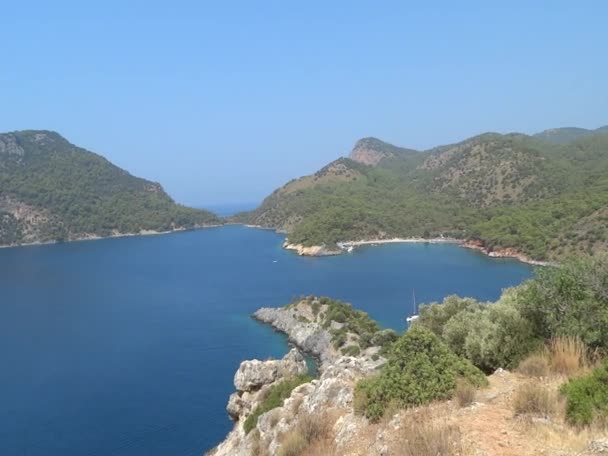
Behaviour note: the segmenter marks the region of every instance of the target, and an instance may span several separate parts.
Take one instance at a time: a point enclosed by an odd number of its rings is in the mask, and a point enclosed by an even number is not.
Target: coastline
[[[317,371],[322,372],[324,368],[336,358],[336,354],[331,347],[331,336],[326,330],[313,323],[304,323],[299,321],[283,308],[270,308],[262,307],[254,312],[250,317],[258,322],[269,326],[276,332],[281,334],[287,337],[288,342],[294,346],[305,355],[313,358],[315,362]]]
[[[209,228],[213,228],[225,226],[221,224],[215,224],[213,225],[200,225],[189,228],[181,227],[170,230],[163,231],[149,230],[141,230],[140,232],[126,233],[114,233],[108,236],[90,235],[83,235],[75,238],[58,241],[60,240],[39,241],[27,243],[11,244],[6,244],[0,245],[0,249],[27,247],[58,244],[63,243],[68,243],[90,241],[94,241],[106,239],[143,236],[152,236],[169,234],[187,231],[192,231]]]
[[[332,249],[328,248],[324,245],[316,246],[305,246],[301,244],[290,244],[287,238],[283,244],[283,248],[294,251],[301,256],[325,256],[338,255],[351,251],[360,246],[403,243],[451,244],[477,251],[493,258],[514,259],[524,263],[536,266],[558,266],[555,262],[535,260],[530,258],[513,248],[505,248],[496,250],[492,250],[486,247],[481,241],[461,239],[447,237],[429,238],[413,237],[409,238],[373,239],[366,239],[354,241],[342,241],[337,243],[338,249]]]

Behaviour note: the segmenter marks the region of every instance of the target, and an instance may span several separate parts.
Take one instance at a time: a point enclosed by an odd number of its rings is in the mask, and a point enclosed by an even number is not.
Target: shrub
[[[360,347],[357,345],[350,345],[350,346],[342,348],[341,353],[346,356],[358,356],[360,353]]]
[[[566,396],[566,418],[569,423],[580,426],[588,425],[597,420],[605,420],[608,416],[608,363],[605,363],[596,368],[589,374],[583,377],[572,379],[561,387],[560,391]]]
[[[538,271],[536,277],[523,288],[520,303],[522,315],[533,324],[535,333],[546,339],[558,336],[571,336],[580,337],[585,344],[593,349],[597,348],[608,349],[608,255],[600,255],[592,257],[566,260],[559,268],[543,268]]]
[[[552,370],[557,373],[567,375],[572,375],[581,369],[586,367],[588,358],[587,353],[588,351],[586,346],[578,336],[563,336],[552,338],[549,345],[549,350]]]
[[[461,379],[457,381],[456,386],[454,393],[454,397],[460,407],[466,407],[470,405],[474,402],[476,395],[476,388],[472,384],[467,381]]]
[[[536,416],[549,417],[555,413],[557,409],[557,399],[544,385],[528,383],[521,386],[516,392],[513,399],[513,407],[516,416],[523,415],[532,415]]]
[[[462,312],[473,312],[479,308],[482,304],[471,298],[461,298],[455,295],[452,295],[445,298],[442,304],[438,303],[424,304],[420,306],[419,313],[419,319],[417,323],[422,325],[433,332],[438,336],[442,336],[444,325],[454,316]]]
[[[371,346],[371,341],[373,337],[373,335],[369,333],[363,333],[362,335],[361,333],[358,341],[359,345],[362,349],[365,349]]]
[[[282,406],[284,400],[290,396],[293,389],[300,385],[311,381],[312,379],[309,375],[303,374],[280,382],[270,387],[264,397],[262,401],[252,412],[246,419],[243,425],[244,433],[249,433],[252,429],[256,427],[258,419],[261,415],[275,408]]]
[[[401,407],[425,404],[434,400],[447,399],[452,396],[458,379],[463,378],[476,386],[488,384],[484,374],[469,362],[453,353],[436,335],[421,326],[416,325],[411,328],[394,343],[387,362],[378,376],[361,380],[357,385],[355,391],[355,409],[374,422],[383,416],[387,404],[394,401]]]
[[[337,332],[332,335],[332,345],[337,349],[344,345],[346,341],[346,336],[344,332]]]
[[[382,347],[382,352],[387,352],[390,348],[393,343],[399,338],[398,334],[394,330],[388,329],[384,329],[386,330],[381,330],[374,333],[371,339],[371,345],[376,346]]]
[[[517,306],[517,289],[511,289],[504,292],[500,300],[496,304],[481,303],[469,298],[462,298],[451,296],[445,299],[443,304],[434,303],[429,306],[422,306],[420,319],[417,323],[429,329],[442,338],[455,353],[468,359],[477,367],[489,373],[500,367],[511,368],[517,365],[521,359],[540,344],[533,332],[532,324],[523,318]]]
[[[546,356],[540,353],[536,353],[529,356],[520,363],[517,370],[524,375],[532,377],[546,377],[549,373],[550,368],[549,363]]]
[[[380,330],[379,325],[364,312],[353,308],[350,304],[343,302],[326,298],[320,298],[321,304],[327,305],[327,309],[323,317],[322,327],[328,328],[331,324],[331,320],[344,324],[344,331],[351,332],[360,335],[367,333],[373,334]]]
[[[311,307],[313,313],[316,318],[319,313],[320,309],[320,307],[321,306],[318,300],[317,302],[316,300],[312,302]]]

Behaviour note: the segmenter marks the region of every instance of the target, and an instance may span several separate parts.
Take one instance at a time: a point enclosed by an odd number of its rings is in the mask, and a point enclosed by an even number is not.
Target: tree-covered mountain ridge
[[[218,217],[207,211],[189,208],[175,203],[158,183],[135,177],[110,162],[101,156],[72,144],[56,132],[40,130],[28,130],[0,134],[0,245],[15,245],[169,231],[201,227],[221,223]]]
[[[291,245],[332,247],[341,242],[369,239],[448,237],[470,242],[489,252],[508,251],[518,253],[535,260],[556,260],[568,254],[584,252],[592,254],[608,248],[608,129],[604,127],[595,130],[580,130],[567,141],[571,128],[547,130],[536,135],[485,133],[457,143],[422,151],[398,147],[374,138],[365,138],[358,141],[348,158],[339,158],[312,175],[294,179],[268,196],[255,211],[237,216],[234,220],[286,232]]]

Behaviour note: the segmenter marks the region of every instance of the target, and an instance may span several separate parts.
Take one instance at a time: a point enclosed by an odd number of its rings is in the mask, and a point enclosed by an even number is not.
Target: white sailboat
[[[416,291],[412,290],[413,302],[413,314],[406,318],[406,322],[410,325],[419,318],[417,306],[415,296],[415,292]]]

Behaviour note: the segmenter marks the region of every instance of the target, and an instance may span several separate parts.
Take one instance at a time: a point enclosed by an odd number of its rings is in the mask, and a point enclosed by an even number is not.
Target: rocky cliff
[[[343,446],[356,436],[357,423],[363,422],[363,418],[354,416],[353,401],[354,388],[357,380],[374,373],[386,360],[378,354],[380,347],[372,346],[363,351],[357,356],[343,356],[335,343],[336,331],[345,328],[345,324],[334,321],[325,329],[322,316],[330,311],[333,301],[324,301],[314,298],[307,298],[299,302],[282,308],[261,308],[252,317],[286,334],[296,347],[280,360],[250,360],[242,362],[234,377],[236,392],[230,396],[227,407],[228,413],[235,422],[234,428],[223,442],[207,454],[217,456],[277,455],[281,453],[281,447],[289,436],[302,434],[304,427],[319,426],[316,432],[336,440],[336,445]],[[247,429],[246,420],[258,407],[262,407],[278,386],[306,371],[306,365],[300,350],[312,355],[320,361],[319,368],[320,376],[295,387],[281,404],[260,415],[254,428]],[[352,345],[359,336],[355,333],[346,331],[347,347]],[[316,445],[325,445],[320,438]]]

